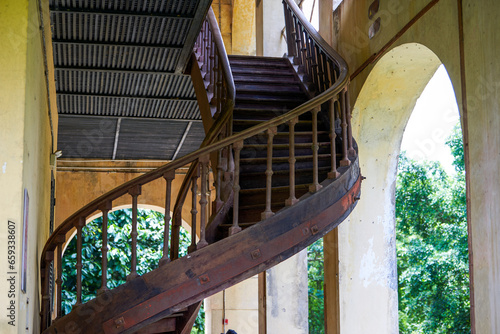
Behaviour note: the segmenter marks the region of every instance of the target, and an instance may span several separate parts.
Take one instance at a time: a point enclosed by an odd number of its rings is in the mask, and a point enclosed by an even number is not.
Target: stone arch
[[[398,294],[397,264],[395,244],[395,186],[398,160],[403,133],[418,98],[442,62],[432,50],[419,43],[407,43],[391,49],[380,59],[371,71],[362,88],[352,110],[353,137],[358,141],[360,163],[362,174],[367,178],[363,183],[361,199],[356,208],[345,223],[339,226],[340,291],[340,319],[343,332],[348,333],[376,332],[385,333],[398,333]]]

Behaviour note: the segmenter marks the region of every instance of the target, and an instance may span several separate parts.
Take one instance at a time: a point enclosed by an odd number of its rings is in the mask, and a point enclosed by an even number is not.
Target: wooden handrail
[[[270,194],[272,167],[272,146],[275,129],[286,123],[294,125],[302,114],[311,112],[313,116],[313,136],[317,136],[317,115],[324,106],[329,110],[332,153],[335,157],[336,119],[342,124],[341,135],[343,159],[339,165],[346,166],[350,165],[349,157],[355,154],[352,145],[349,104],[347,100],[348,70],[346,63],[319,35],[309,23],[293,0],[283,0],[287,33],[288,55],[294,57],[295,62],[316,87],[316,96],[289,112],[235,134],[231,133],[232,114],[235,98],[235,91],[233,78],[222,40],[213,12],[209,11],[206,22],[210,28],[210,37],[206,31],[202,31],[201,39],[212,41],[218,53],[217,61],[208,66],[208,52],[203,60],[204,72],[208,74],[207,96],[213,94],[217,108],[214,122],[200,148],[155,170],[140,176],[121,185],[94,200],[73,214],[60,225],[49,238],[42,252],[41,265],[42,287],[44,287],[42,309],[42,327],[47,326],[50,321],[48,279],[47,268],[53,260],[56,248],[62,248],[61,237],[76,227],[81,238],[81,229],[87,218],[97,211],[107,212],[113,201],[126,194],[131,194],[135,203],[143,185],[161,178],[172,181],[176,170],[190,164],[190,169],[183,182],[181,190],[177,195],[173,219],[181,219],[182,206],[190,188],[193,196],[193,218],[197,211],[195,200],[196,187],[194,183],[198,179],[199,162],[202,162],[201,187],[205,192],[211,154],[218,157],[216,162],[212,162],[212,170],[220,171],[221,156],[221,150],[227,150],[227,160],[231,159],[231,151],[235,152],[235,176],[233,182],[234,196],[227,197],[234,200],[234,209],[238,208],[239,178],[239,153],[246,139],[266,132],[268,136],[267,172],[269,176],[266,183],[266,211],[262,219],[272,216]],[[319,188],[317,154],[318,146],[316,138],[313,147],[313,166],[314,177],[310,191],[315,193]],[[205,211],[199,215],[202,240],[198,245],[193,244],[192,251],[205,245],[204,232],[208,218]],[[237,212],[234,212],[230,235],[239,232]],[[297,201],[294,190],[290,189],[290,197],[286,202],[286,206],[293,206]],[[328,177],[334,179],[339,176],[334,157],[331,158],[334,163]],[[81,285],[81,257],[78,254],[77,281]],[[199,209],[207,210],[207,197],[202,195]],[[77,286],[77,302],[81,301],[81,287]],[[294,184],[295,176],[290,174],[290,185]],[[164,253],[161,263],[170,261]],[[290,142],[294,141],[293,129],[290,133]],[[294,166],[293,153],[290,160],[290,166]],[[167,182],[167,198],[169,198],[169,183]],[[173,250],[179,244],[170,243]],[[176,259],[175,251],[171,254],[171,259]],[[81,253],[81,240],[78,245]],[[169,238],[166,231],[164,237]]]

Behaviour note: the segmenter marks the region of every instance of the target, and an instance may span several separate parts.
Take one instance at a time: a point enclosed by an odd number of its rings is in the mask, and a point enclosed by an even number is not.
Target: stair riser
[[[260,147],[258,148],[245,148],[241,151],[240,155],[241,159],[267,158],[267,147]],[[302,156],[313,156],[312,144],[308,147],[295,148],[295,154],[296,158]],[[273,157],[289,157],[289,148],[280,148],[280,149],[273,147]],[[330,144],[321,145],[318,151],[318,154],[330,154]]]
[[[244,174],[240,176],[240,186],[242,189],[246,189],[265,188],[267,181],[265,174],[258,175],[253,175],[248,177],[244,177]],[[296,172],[295,177],[295,185],[307,185],[312,184],[313,176],[312,170],[306,171],[301,170],[300,173]],[[276,187],[289,186],[290,183],[288,170],[286,173],[277,173],[272,176],[272,187]],[[319,174],[319,179],[327,179],[327,174],[330,170],[330,168],[326,168],[325,170],[321,170]]]
[[[264,164],[243,164],[243,162],[240,166],[240,173],[264,173],[268,167]],[[307,169],[312,168],[312,158],[310,161],[309,159],[306,161],[296,161],[295,166],[296,170]],[[273,163],[272,165],[273,171],[282,171],[289,170],[289,162],[284,162],[282,163]],[[330,167],[330,158],[318,159],[318,167]]]

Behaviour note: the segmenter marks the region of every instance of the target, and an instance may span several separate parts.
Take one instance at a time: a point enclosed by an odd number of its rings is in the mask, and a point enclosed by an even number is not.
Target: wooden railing
[[[159,179],[165,179],[165,220],[163,257],[160,261],[160,266],[178,258],[179,239],[178,228],[182,219],[182,207],[190,189],[192,197],[191,219],[192,223],[192,243],[189,250],[192,252],[207,245],[205,231],[209,220],[207,189],[210,170],[215,173],[216,192],[215,213],[228,205],[233,206],[233,219],[230,235],[241,231],[238,221],[240,153],[247,139],[265,134],[267,138],[267,157],[265,210],[262,214],[262,220],[272,216],[271,202],[273,139],[279,126],[287,123],[289,127],[290,194],[284,205],[293,206],[300,200],[295,197],[295,125],[300,115],[311,113],[313,122],[313,154],[312,158],[313,172],[310,191],[315,193],[322,187],[318,175],[318,115],[321,110],[328,110],[330,131],[332,164],[328,177],[335,180],[346,168],[337,170],[335,142],[336,138],[335,123],[341,123],[342,160],[339,165],[346,167],[355,153],[351,136],[350,116],[347,92],[348,80],[348,70],[344,61],[314,30],[292,0],[284,0],[289,53],[317,85],[317,96],[285,114],[279,116],[236,134],[231,134],[231,112],[234,105],[234,87],[227,58],[222,48],[220,33],[214,33],[214,19],[209,19],[206,27],[210,28],[201,32],[197,51],[203,53],[203,60],[214,59],[209,61],[201,61],[205,66],[202,71],[209,74],[207,87],[212,105],[216,105],[216,119],[201,148],[166,165],[121,185],[91,202],[64,221],[51,235],[44,248],[41,259],[42,295],[42,329],[48,328],[53,318],[61,318],[62,276],[62,249],[68,235],[75,229],[77,237],[77,306],[82,303],[82,230],[88,218],[97,212],[101,212],[103,216],[102,277],[101,289],[96,294],[104,292],[107,288],[107,248],[106,243],[107,215],[114,201],[123,196],[130,196],[133,212],[137,213],[137,202],[144,185]],[[186,176],[181,190],[177,195],[172,224],[172,234],[169,236],[170,204],[172,200],[172,183],[177,170],[190,164],[190,170]],[[136,262],[137,214],[132,222],[132,258],[129,279],[133,279],[137,274],[135,268]],[[56,289],[55,316],[52,315],[50,306],[53,297],[50,292],[49,270],[54,261],[56,265]],[[223,190],[229,184],[234,196],[228,196]],[[197,196],[198,184],[201,188],[199,202]],[[196,230],[197,224],[201,230]]]

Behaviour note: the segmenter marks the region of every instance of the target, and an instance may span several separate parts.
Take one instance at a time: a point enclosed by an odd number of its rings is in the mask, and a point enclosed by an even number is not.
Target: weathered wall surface
[[[4,312],[0,320],[0,332],[5,333],[39,332],[39,254],[49,231],[50,197],[50,158],[52,150],[52,141],[47,101],[43,55],[38,6],[36,1],[17,1],[1,1],[0,6],[0,43],[3,47],[0,51],[0,137],[1,142],[0,155],[0,187],[4,190],[0,196],[0,215],[1,219],[0,242],[0,298]],[[23,219],[24,195],[25,189],[29,197],[27,232],[23,238]],[[25,291],[21,291],[21,253],[25,245],[26,281]],[[14,249],[7,246],[15,246],[15,255],[14,263],[8,263],[8,251]],[[57,127],[57,115],[52,119],[53,127]]]

